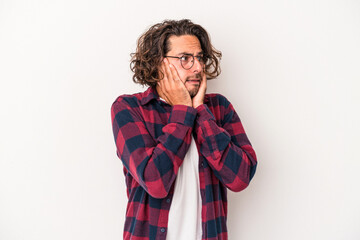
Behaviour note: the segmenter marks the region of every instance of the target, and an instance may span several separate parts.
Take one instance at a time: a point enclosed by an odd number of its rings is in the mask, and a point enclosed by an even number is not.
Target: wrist
[[[195,102],[192,104],[194,108],[196,108],[203,104],[203,102]]]
[[[189,107],[193,107],[193,103],[191,102],[176,102],[172,104],[170,104],[174,106],[175,105],[184,105]]]

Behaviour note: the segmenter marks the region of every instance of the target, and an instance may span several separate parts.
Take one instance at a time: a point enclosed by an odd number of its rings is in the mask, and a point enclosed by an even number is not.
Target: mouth
[[[187,82],[195,84],[200,84],[200,79],[191,79],[187,80]]]

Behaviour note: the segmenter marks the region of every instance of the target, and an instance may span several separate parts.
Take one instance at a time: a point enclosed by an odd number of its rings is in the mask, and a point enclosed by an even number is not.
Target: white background
[[[258,156],[259,163],[257,172],[250,186],[241,193],[229,193],[229,208],[228,227],[230,239],[259,240],[303,240],[351,240],[360,239],[360,160],[359,156],[360,50],[360,2],[347,0],[263,1],[189,1],[114,1],[64,0],[60,1],[34,0],[0,0],[0,118],[0,240],[121,239],[127,199],[121,161],[117,158],[111,129],[110,106],[118,95],[146,90],[132,82],[129,67],[130,53],[135,50],[137,38],[150,26],[165,19],[189,18],[205,27],[210,34],[215,47],[222,51],[222,74],[215,80],[209,81],[208,92],[222,93],[233,103]]]

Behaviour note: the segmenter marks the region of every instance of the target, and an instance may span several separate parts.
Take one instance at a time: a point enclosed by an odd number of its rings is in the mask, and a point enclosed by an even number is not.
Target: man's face
[[[200,86],[203,73],[203,64],[194,57],[194,64],[191,68],[187,70],[182,67],[180,59],[174,58],[167,58],[171,64],[175,66],[181,80],[185,85],[191,97],[194,97],[197,93]],[[197,37],[192,35],[183,35],[181,36],[173,36],[169,37],[168,42],[169,40],[170,51],[165,55],[170,56],[180,57],[185,54],[191,54],[194,56],[198,56],[203,54],[200,43]]]

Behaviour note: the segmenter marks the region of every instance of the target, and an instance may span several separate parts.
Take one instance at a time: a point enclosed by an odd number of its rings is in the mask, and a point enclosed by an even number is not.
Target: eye
[[[197,60],[202,63],[205,63],[205,57],[202,55],[198,55],[200,56],[196,56]]]
[[[184,62],[185,63],[192,61],[192,56],[190,55],[184,55],[180,57],[180,60]]]

